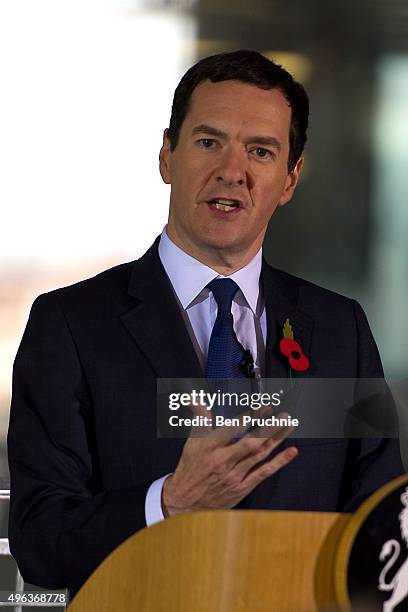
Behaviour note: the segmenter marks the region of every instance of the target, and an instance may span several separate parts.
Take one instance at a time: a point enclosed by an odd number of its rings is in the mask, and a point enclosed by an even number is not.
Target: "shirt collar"
[[[212,280],[217,277],[222,278],[216,271],[195,259],[182,250],[169,238],[166,226],[161,235],[159,246],[159,256],[176,294],[183,308],[187,308],[206,286]],[[259,295],[259,281],[262,264],[262,249],[260,249],[251,261],[244,267],[228,277],[236,282],[254,314],[255,314]]]

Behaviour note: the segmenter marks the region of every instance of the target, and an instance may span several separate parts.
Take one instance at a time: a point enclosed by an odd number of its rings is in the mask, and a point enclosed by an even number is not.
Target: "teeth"
[[[217,209],[225,212],[229,212],[234,209],[235,208],[229,205],[224,205],[216,203],[214,205]]]
[[[238,207],[238,203],[235,202],[230,200],[220,199],[215,199],[211,202],[217,209],[226,212],[228,212]]]

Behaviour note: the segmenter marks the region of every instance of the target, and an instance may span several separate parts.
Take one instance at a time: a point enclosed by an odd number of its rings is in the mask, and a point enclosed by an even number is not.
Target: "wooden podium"
[[[343,578],[341,569],[334,570],[337,545],[352,515],[331,513],[263,511],[235,511],[200,512],[172,518],[138,532],[116,549],[97,569],[78,593],[68,608],[69,612],[252,612],[305,612],[338,610],[335,582]]]

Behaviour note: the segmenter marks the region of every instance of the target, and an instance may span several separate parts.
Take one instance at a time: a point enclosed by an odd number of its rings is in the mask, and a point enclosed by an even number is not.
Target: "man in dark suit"
[[[15,363],[12,406],[8,441],[12,491],[10,522],[10,546],[26,580],[51,588],[67,586],[75,592],[106,555],[132,533],[164,517],[200,509],[243,507],[333,511],[353,511],[372,491],[403,471],[396,440],[327,439],[290,441],[270,438],[216,439],[210,435],[186,440],[156,437],[156,378],[197,378],[235,371],[239,364],[232,361],[241,349],[251,351],[256,376],[287,377],[287,359],[278,352],[284,323],[289,318],[295,338],[310,362],[304,376],[341,378],[382,377],[379,355],[365,317],[358,303],[267,266],[260,253],[268,221],[277,207],[287,203],[294,192],[303,163],[302,153],[306,137],[308,102],[304,90],[286,71],[255,52],[243,51],[203,59],[186,73],[176,90],[169,129],[165,131],[159,166],[163,180],[171,185],[169,221],[162,235],[140,260],[113,268],[87,281],[39,297],[34,303]],[[222,317],[225,293],[230,292],[227,316]]]

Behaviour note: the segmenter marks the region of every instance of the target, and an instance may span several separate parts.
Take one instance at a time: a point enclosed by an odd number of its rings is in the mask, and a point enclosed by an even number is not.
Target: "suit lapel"
[[[179,377],[192,378],[201,378],[203,374],[196,352],[193,346],[170,282],[161,263],[158,253],[158,238],[151,248],[134,265],[128,289],[129,293],[138,301],[137,305],[122,317],[122,321],[151,365],[158,377],[175,378]]]
[[[135,262],[127,291],[137,300],[135,307],[121,317],[123,323],[151,365],[158,377],[175,378],[202,378],[204,375],[181,313],[172,287],[159,258],[158,251],[159,238],[140,260]],[[266,307],[267,325],[267,333],[265,363],[265,378],[287,378],[287,360],[280,352],[279,348],[284,322],[289,319],[294,332],[294,339],[298,342],[309,359],[313,327],[313,321],[301,311],[301,287],[293,289],[283,282],[279,274],[263,260],[261,279]],[[300,377],[313,375],[313,361],[307,372],[295,372],[296,377]]]
[[[301,346],[305,355],[310,358],[310,353],[313,325],[313,321],[300,310],[301,304],[301,288],[297,287],[293,291],[283,283],[278,272],[269,266],[264,259],[261,276],[266,307],[267,325],[267,334],[265,364],[265,378],[287,378],[288,366],[287,358],[282,355],[279,348],[280,341],[283,336],[283,325],[288,318],[293,329],[295,339]],[[313,372],[313,364],[311,360],[311,367],[305,372],[293,372],[296,377],[310,376]]]

